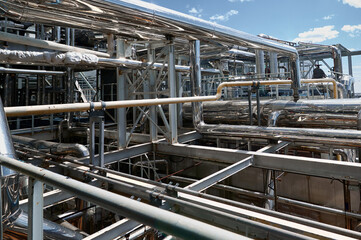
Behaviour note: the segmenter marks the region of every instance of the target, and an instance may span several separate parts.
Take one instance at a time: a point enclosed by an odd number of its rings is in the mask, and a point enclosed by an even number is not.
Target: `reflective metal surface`
[[[45,219],[43,219],[43,223],[44,239],[55,240],[68,240],[72,239],[74,240],[83,239],[82,235],[74,231],[68,229],[60,225]],[[27,234],[28,230],[28,214],[22,210],[18,210],[20,211],[16,214],[16,218],[11,219],[12,223],[10,227],[11,230],[17,232]]]
[[[265,126],[274,121],[273,117],[277,117],[277,126],[292,127],[323,128],[357,129],[357,115],[361,108],[361,99],[329,99],[327,100],[300,100],[296,103],[292,101],[282,100],[273,100],[261,101],[261,123]],[[216,102],[207,102],[203,103],[203,118],[206,123],[241,124],[249,125],[248,112],[248,102],[244,101],[220,101]],[[190,105],[186,103],[183,107],[183,115],[185,119],[190,120],[191,114]],[[253,121],[257,120],[256,115],[253,115]],[[252,112],[256,112],[255,108]]]
[[[19,208],[19,175],[14,171],[6,167],[1,166],[0,176],[2,180],[1,184],[2,198],[2,208],[4,227],[5,229],[9,224],[9,218],[15,214],[16,214]],[[0,100],[0,143],[0,155],[9,157],[16,158],[16,157],[9,130],[6,117],[1,99]]]

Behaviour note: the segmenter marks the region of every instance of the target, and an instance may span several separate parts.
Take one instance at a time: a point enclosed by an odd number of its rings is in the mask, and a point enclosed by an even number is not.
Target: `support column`
[[[117,109],[117,122],[118,144],[118,148],[121,149],[126,147],[126,109],[124,108],[119,108],[121,109]],[[125,77],[120,68],[116,68],[117,84],[117,100],[125,100],[126,98],[126,86]],[[117,58],[124,57],[125,57],[125,41],[122,39],[117,39],[116,42],[116,49],[117,47],[116,56]]]
[[[150,133],[150,140],[152,141],[156,141],[157,139],[157,129],[156,125],[158,121],[157,120],[157,106],[150,106],[150,118],[154,121],[149,121]],[[149,70],[149,87],[150,95],[147,96],[153,99],[157,98],[156,89],[156,75],[154,70]],[[153,62],[155,59],[155,50],[150,44],[148,47],[148,62]]]
[[[190,47],[190,74],[191,92],[191,96],[200,96],[201,94],[201,77],[200,56],[200,41],[198,40],[193,40],[195,41],[190,41],[189,45]],[[203,123],[202,113],[203,111],[201,102],[192,102],[192,108],[193,124],[196,129],[198,125]]]
[[[29,225],[28,234],[28,240],[36,240],[43,239],[43,183],[30,177],[29,178],[29,196],[28,215],[29,213],[28,220],[28,227]]]
[[[174,49],[174,45],[172,42],[170,45],[169,43],[168,62],[168,82],[170,94],[170,98],[174,98],[177,96],[176,81],[175,62]],[[178,142],[177,137],[177,105],[175,104],[170,104],[169,107],[169,120],[171,132],[171,143],[173,144]]]

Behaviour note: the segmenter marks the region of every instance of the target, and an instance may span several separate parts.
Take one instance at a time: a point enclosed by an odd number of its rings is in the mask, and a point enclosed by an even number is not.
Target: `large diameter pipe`
[[[51,41],[49,41],[37,39],[17,35],[4,32],[0,32],[0,40],[28,46],[36,47],[45,49],[49,49],[58,51],[69,52],[78,52],[82,53],[93,54],[99,57],[109,57],[111,56],[107,53],[100,52],[72,46],[62,44]]]
[[[189,45],[190,49],[190,77],[191,89],[191,93],[193,97],[197,97],[201,96],[201,81],[200,60],[200,41],[196,40],[194,41],[190,41]],[[193,126],[197,126],[203,122],[202,113],[203,115],[202,103],[200,102],[193,102],[192,104],[192,108]]]
[[[22,136],[13,135],[12,138],[14,141],[23,144],[28,145],[36,149],[41,150],[49,150],[51,154],[60,155],[72,155],[76,157],[85,157],[89,156],[89,152],[88,148],[81,144],[75,143],[77,144],[63,143],[57,143],[43,140],[39,140],[26,137]]]
[[[171,104],[192,102],[215,101],[222,97],[222,89],[226,87],[248,86],[257,85],[263,86],[270,85],[285,85],[293,83],[291,80],[275,80],[273,81],[259,81],[225,82],[220,84],[217,89],[216,95],[208,96],[187,97],[177,98],[148,99],[140,100],[111,101],[107,102],[76,103],[64,104],[42,105],[28,106],[10,107],[6,107],[5,110],[7,117],[14,117],[34,115],[39,115],[59,113],[66,112],[74,112],[92,110],[111,109],[129,107],[145,106],[149,106]],[[332,79],[322,79],[323,82],[330,81],[335,81]],[[336,88],[337,90],[337,83]]]
[[[8,157],[0,156],[0,163],[5,166],[50,185],[78,196],[83,199],[103,207],[113,212],[149,226],[153,227],[173,236],[185,239],[249,239],[242,236],[217,227],[212,226],[199,221],[157,208],[138,201],[127,198],[110,192],[75,180],[29,164],[24,163]]]
[[[11,225],[10,217],[11,218],[18,213],[19,209],[19,177],[18,173],[9,168],[0,165],[1,189],[1,203],[0,208],[2,208],[2,219],[4,223],[5,228]],[[0,156],[4,156],[12,158],[16,158],[15,150],[14,150],[8,125],[1,98],[0,99],[0,143]]]
[[[361,132],[354,130],[342,130],[328,129],[296,128],[274,127],[259,127],[253,126],[231,125],[221,125],[206,124],[198,127],[198,131],[202,134],[211,136],[238,137],[256,138],[281,140],[286,141],[292,141],[310,143],[316,143],[326,145],[334,145],[352,147],[361,147]]]
[[[28,0],[30,1],[6,0],[0,0],[1,10],[4,15],[23,22],[25,21],[41,23],[51,25],[64,26],[76,28],[84,28],[118,35],[126,33],[127,36],[133,36],[138,39],[143,37],[148,40],[151,37],[164,39],[164,35],[169,35],[178,36],[183,38],[204,40],[209,41],[209,37],[216,41],[229,43],[235,45],[244,45],[248,47],[260,48],[264,50],[272,50],[292,55],[297,54],[297,50],[293,47],[246,33],[208,21],[198,18],[153,4],[141,1],[117,0],[89,0],[85,2],[80,2],[76,0],[59,1],[54,4],[50,4],[46,1]],[[148,28],[151,21],[152,27]]]
[[[273,51],[287,55],[291,60],[291,70],[293,82],[294,96],[294,100],[298,101],[298,89],[300,85],[300,76],[299,57],[296,48],[270,40],[259,37],[215,23],[184,14],[179,12],[142,1],[115,0],[89,0],[85,3],[74,0],[63,1],[59,1],[55,4],[50,4],[33,0],[21,2],[14,0],[0,0],[1,8],[5,15],[20,21],[24,21],[37,22],[45,24],[78,28],[84,28],[108,33],[121,34],[125,32],[127,36],[132,36],[137,39],[142,38],[146,40],[150,38],[164,40],[163,36],[167,36],[171,35],[182,38],[203,40],[208,42],[211,37],[214,41],[231,45],[237,45],[267,51]],[[149,23],[153,26],[149,29]]]

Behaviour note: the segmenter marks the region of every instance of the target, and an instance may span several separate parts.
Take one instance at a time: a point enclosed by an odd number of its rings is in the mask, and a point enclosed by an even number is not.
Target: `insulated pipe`
[[[1,186],[2,206],[0,206],[2,209],[2,219],[4,223],[5,228],[12,224],[11,223],[10,218],[15,218],[19,211],[19,177],[18,173],[2,165],[0,168]],[[1,98],[0,99],[0,143],[0,156],[6,156],[12,158],[16,158],[15,151],[13,146],[9,129]]]
[[[257,138],[268,139],[273,139],[287,141],[293,141],[309,143],[309,142],[327,145],[333,145],[355,147],[361,147],[361,132],[354,130],[343,130],[327,129],[297,128],[275,127],[258,127],[252,126],[232,125],[218,124],[220,125],[208,124],[197,127],[201,134],[214,136],[237,137]]]
[[[58,43],[51,41],[36,39],[28,37],[21,36],[4,32],[0,32],[0,40],[3,41],[10,42],[22,45],[54,50],[58,51],[69,52],[77,52],[96,55],[96,56],[101,57],[109,57],[111,56],[107,53],[100,52],[71,46]]]
[[[265,77],[265,68],[264,55],[264,51],[260,50],[256,50],[255,52],[256,60],[256,72],[258,77],[263,78]]]
[[[197,97],[201,96],[201,92],[202,84],[200,66],[200,43],[199,39],[194,41],[190,41],[189,45],[190,51],[190,77],[191,91],[192,97]],[[200,102],[192,102],[192,108],[193,126],[198,126],[199,124],[203,124],[203,120],[202,113],[203,115],[202,103]]]
[[[28,145],[36,149],[41,150],[50,150],[50,153],[57,155],[72,155],[76,157],[85,157],[89,156],[89,152],[88,148],[81,144],[79,144],[57,143],[43,140],[39,140],[21,136],[13,135],[12,137],[13,141],[23,144]]]
[[[293,83],[291,80],[274,80],[272,81],[258,81],[226,82],[222,83],[218,86],[216,95],[210,96],[185,97],[179,98],[166,98],[156,99],[134,100],[115,101],[103,102],[77,103],[45,105],[26,106],[10,107],[4,108],[6,113],[6,117],[14,117],[34,115],[54,114],[55,113],[70,112],[87,111],[91,109],[97,110],[106,109],[111,109],[128,107],[145,106],[161,105],[168,104],[192,102],[215,101],[219,99],[222,95],[222,89],[226,87],[247,86],[258,85],[262,86],[271,85],[285,85]],[[319,79],[316,81],[323,82],[332,82],[336,80],[332,79]],[[314,81],[316,80],[305,80],[305,82]],[[335,91],[334,96],[338,97],[337,96],[337,91]],[[337,84],[335,85],[337,90]]]
[[[291,87],[293,90],[293,94],[294,100],[296,103],[299,99],[299,95],[298,90],[301,86],[301,77],[300,62],[299,57],[297,52],[296,55],[291,56],[290,59],[290,69],[292,82]]]
[[[186,217],[134,200],[122,196],[87,184],[47,170],[27,164],[5,156],[0,156],[0,161],[2,165],[13,169],[26,175],[50,185],[78,196],[83,199],[103,207],[108,210],[136,221],[155,228],[173,236],[185,239],[248,239],[248,238],[226,230]]]
[[[298,89],[300,86],[300,76],[299,59],[297,50],[293,47],[249,34],[211,22],[191,16],[146,2],[138,1],[120,0],[116,1],[112,0],[89,0],[85,2],[80,2],[75,0],[61,1],[57,1],[56,4],[50,4],[46,1],[28,0],[30,1],[6,0],[0,0],[1,10],[5,16],[21,21],[37,22],[43,24],[63,26],[77,28],[84,28],[119,35],[126,33],[125,35],[138,39],[155,39],[164,40],[164,36],[169,36],[180,37],[188,39],[195,39],[209,41],[210,38],[217,42],[222,43],[267,51],[273,51],[287,55],[291,59],[294,96],[294,100],[298,101]],[[152,23],[152,28],[149,27],[149,23]]]
[[[334,62],[334,70],[337,81],[338,80],[342,77],[343,70],[342,67],[342,56],[341,51],[338,47],[334,46],[330,46],[330,47],[332,50],[332,55]]]

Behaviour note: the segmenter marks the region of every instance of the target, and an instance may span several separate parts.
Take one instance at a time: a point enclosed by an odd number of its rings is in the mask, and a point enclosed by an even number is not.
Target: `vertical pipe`
[[[90,160],[90,164],[95,164],[95,125],[94,118],[92,117],[90,117],[90,121],[89,125],[90,129],[89,136],[89,148]]]
[[[177,106],[177,112],[178,126],[179,128],[183,127],[183,116],[182,112],[183,108],[183,104],[181,103],[180,102]],[[182,80],[182,73],[180,72],[178,72],[177,77],[177,97],[182,97],[183,93]],[[178,65],[181,65],[182,63],[181,59],[178,59]],[[208,87],[208,82],[207,85]]]
[[[277,78],[278,76],[278,60],[277,58],[278,56],[276,52],[271,52],[269,53],[270,59],[270,70],[271,74],[270,77],[273,78]]]
[[[257,78],[261,78],[261,79],[265,78],[265,68],[264,55],[264,51],[262,50],[257,50],[255,51],[256,63],[256,68]]]
[[[150,106],[150,117],[153,121],[154,122],[150,121],[149,123],[150,129],[150,140],[152,141],[156,141],[157,139],[157,128],[155,124],[157,124],[158,120],[157,115],[157,106]],[[149,70],[149,89],[151,93],[150,96],[151,99],[155,99],[157,97],[156,90],[156,80],[155,71],[153,70]],[[148,48],[148,62],[153,62],[155,59],[155,49],[151,46],[153,45],[149,45]]]
[[[352,61],[352,56],[350,55],[348,55],[348,71],[350,76],[353,76]]]
[[[25,79],[25,106],[28,106],[29,104],[29,96],[30,98],[29,93],[29,79],[27,76]]]
[[[260,96],[259,91],[260,93],[259,87],[256,87],[256,92],[257,108],[257,120],[258,126],[261,126],[261,116],[260,111],[261,113],[260,104]]]
[[[29,178],[29,190],[28,219],[28,227],[29,225],[28,234],[28,240],[36,240],[43,239],[43,183],[30,177]]]
[[[99,166],[103,168],[105,166],[104,155],[104,117],[99,117]]]
[[[290,68],[292,82],[291,87],[293,90],[293,94],[294,100],[296,103],[299,99],[299,94],[298,90],[301,86],[301,78],[300,63],[298,54],[294,55],[293,54],[290,58],[290,63],[289,70]]]
[[[249,112],[249,123],[252,127],[253,123],[253,117],[252,102],[252,89],[250,85],[248,88],[248,106],[249,110],[248,108]]]
[[[9,95],[10,97],[9,91],[10,93],[10,76],[7,72],[5,76],[4,89],[4,105],[5,107],[10,106]],[[9,65],[7,63],[6,68],[8,68],[11,66]]]
[[[334,61],[334,70],[335,72],[336,80],[340,79],[342,76],[343,71],[342,66],[342,58],[341,51],[338,47],[334,46],[330,46],[332,47],[332,53]]]
[[[175,61],[174,44],[172,43],[167,47],[169,48],[168,55],[168,80],[169,84],[170,96],[171,98],[175,98],[177,95],[176,82]],[[170,104],[169,107],[169,120],[171,131],[171,143],[173,144],[178,142],[177,135],[177,104]]]
[[[108,34],[107,37],[107,53],[111,56],[109,57],[113,57],[114,53],[115,46],[114,43],[114,35],[112,34]]]
[[[126,109],[124,108],[120,108],[118,109],[117,110],[117,121],[118,143],[118,148],[121,149],[126,147]],[[125,77],[120,68],[116,68],[117,84],[117,100],[125,100],[126,96]],[[125,57],[125,40],[121,39],[116,39],[116,58]]]
[[[190,47],[190,74],[191,92],[191,96],[195,97],[196,96],[200,96],[201,94],[201,77],[200,56],[200,41],[198,40],[193,40],[195,41],[190,41],[189,45]],[[203,120],[202,113],[203,111],[201,102],[192,102],[193,123],[196,128],[199,124],[203,124]]]

